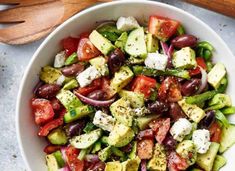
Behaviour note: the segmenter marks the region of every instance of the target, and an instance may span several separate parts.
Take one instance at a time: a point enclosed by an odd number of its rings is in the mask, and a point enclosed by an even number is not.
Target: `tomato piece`
[[[47,136],[51,130],[52,130],[62,125],[63,125],[63,121],[64,115],[66,112],[65,108],[64,110],[61,110],[59,116],[60,117],[49,122],[45,125],[42,127],[40,127],[40,129],[38,133],[39,136]]]
[[[48,154],[50,154],[57,151],[61,149],[61,146],[57,145],[48,145],[44,148],[44,152]]]
[[[60,102],[57,98],[54,98],[50,100],[53,110],[59,111],[62,107],[62,106]]]
[[[190,76],[194,76],[200,74],[201,72],[199,67],[198,66],[200,66],[201,67],[206,70],[207,68],[206,62],[205,62],[204,58],[200,57],[198,57],[196,58],[197,64],[197,65],[199,65],[194,69],[190,70],[189,71]]]
[[[77,92],[85,96],[86,96],[90,93],[101,88],[102,84],[102,80],[100,79],[95,79],[91,84],[85,87],[78,88],[78,90],[76,90]]]
[[[181,157],[175,152],[171,152],[168,156],[168,167],[169,171],[174,171],[185,170],[190,166],[187,163],[186,159],[185,159]]]
[[[180,24],[178,21],[163,17],[157,16],[150,16],[149,21],[148,29],[150,33],[154,35],[159,39],[163,41],[167,41],[170,37],[176,33],[177,29]]]
[[[140,141],[137,143],[137,155],[138,155],[140,159],[148,159],[152,158],[153,152],[154,143],[153,140],[149,139],[145,139]]]
[[[78,44],[79,40],[80,39],[72,37],[68,37],[62,40],[62,42],[63,49],[64,49],[66,53],[66,56],[69,56],[73,53],[77,51]]]
[[[69,146],[68,148],[67,146],[65,153],[67,158],[67,162],[69,166],[72,171],[83,171],[84,169],[85,162],[80,160],[77,158],[79,154],[80,151],[77,149],[71,146]]]
[[[131,90],[135,92],[144,94],[145,98],[149,98],[152,92],[156,87],[156,83],[157,83],[155,79],[142,75],[138,75],[140,76],[137,76],[133,82],[132,87],[131,85]]]
[[[155,137],[156,141],[160,144],[162,144],[162,143],[164,140],[170,128],[170,118],[160,118],[162,119],[157,119],[152,121],[149,123],[149,127],[155,132]]]
[[[145,129],[147,130],[140,131],[137,136],[138,141],[139,140],[146,139],[153,139],[154,138],[154,134],[152,129]]]
[[[36,124],[41,125],[46,123],[51,120],[52,120],[55,114],[53,110],[53,108],[49,100],[43,99],[32,99],[32,102],[31,102]]]
[[[216,122],[214,122],[209,129],[210,133],[210,137],[211,135],[210,140],[211,142],[215,142],[220,143],[221,135],[222,130],[221,129],[220,125]]]
[[[88,38],[81,38],[78,44],[77,53],[79,62],[80,61],[87,61],[92,58],[99,56],[101,53],[91,42]]]
[[[182,99],[181,91],[180,90],[180,86],[177,80],[175,79],[177,78],[171,77],[167,77],[161,84],[159,89],[158,92],[158,96],[159,100],[172,102],[176,102]]]
[[[80,34],[80,38],[82,39],[83,38],[89,38],[90,32],[84,32]]]
[[[102,79],[102,83],[101,88],[106,94],[106,96],[107,100],[113,97],[116,93],[115,90],[114,92],[110,86],[110,79],[106,77],[103,77]]]

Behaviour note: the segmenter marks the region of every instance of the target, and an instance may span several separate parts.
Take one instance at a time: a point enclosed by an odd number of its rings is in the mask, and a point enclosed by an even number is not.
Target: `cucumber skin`
[[[235,144],[235,126],[234,124],[230,124],[227,128],[225,127],[224,126],[222,130],[220,144],[219,153],[223,153],[224,152],[233,145]]]

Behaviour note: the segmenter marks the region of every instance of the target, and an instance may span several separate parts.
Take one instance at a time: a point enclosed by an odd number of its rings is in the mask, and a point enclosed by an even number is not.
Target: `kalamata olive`
[[[70,124],[66,126],[66,129],[65,129],[68,136],[71,137],[78,135],[79,135],[81,134],[83,129],[84,129],[85,125],[85,121],[84,120],[80,120],[82,121],[78,121],[77,123]]]
[[[175,141],[171,135],[166,135],[168,136],[164,139],[163,143],[167,150],[174,150],[175,149],[177,144],[176,139]]]
[[[207,128],[207,129],[212,125],[215,120],[215,111],[213,110],[208,111],[206,112],[206,116],[200,121],[199,126],[199,127],[203,128]]]
[[[148,110],[152,113],[161,114],[168,111],[169,107],[167,103],[160,101],[155,101],[155,102],[148,104]]]
[[[81,64],[77,63],[79,64],[73,64],[73,65],[62,68],[61,71],[63,75],[68,77],[71,76],[75,76],[80,73],[84,70],[84,66],[85,65]]]
[[[121,50],[117,48],[118,49],[116,49],[109,55],[108,62],[109,70],[112,72],[110,73],[114,73],[119,70],[122,65],[124,64],[125,58],[124,54]]]
[[[172,120],[175,121],[176,121],[180,118],[185,118],[186,116],[179,105],[177,104],[179,103],[171,103],[170,106],[169,114]]]
[[[197,44],[197,38],[195,36],[191,35],[183,34],[185,35],[181,35],[174,38],[171,42],[172,43],[174,47],[178,48],[189,47],[195,47]]]
[[[131,152],[132,148],[133,145],[130,143],[129,144],[121,148],[121,151],[126,152],[124,153],[128,153]]]
[[[60,86],[56,84],[46,84],[42,85],[42,86],[38,88],[37,93],[36,93],[38,97],[45,98],[47,99],[50,98],[54,97],[60,89]]]
[[[190,96],[195,94],[198,90],[201,84],[201,80],[196,78],[189,80],[182,84],[181,89],[181,93],[185,96]]]
[[[89,93],[87,97],[94,100],[105,100],[106,98],[106,93],[102,90],[96,90],[94,91],[90,93]]]

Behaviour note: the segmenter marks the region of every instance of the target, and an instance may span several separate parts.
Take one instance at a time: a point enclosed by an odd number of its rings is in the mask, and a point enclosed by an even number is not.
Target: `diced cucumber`
[[[102,134],[102,130],[100,129],[96,129],[96,130],[89,132],[91,133],[84,134],[77,136],[73,137],[70,141],[71,145],[75,147],[76,148],[81,149],[85,149],[91,146],[100,138]]]
[[[57,151],[53,153],[52,153],[55,157],[58,164],[60,168],[64,167],[65,163],[63,158],[62,155],[61,151]]]
[[[44,66],[46,67],[43,67],[40,73],[40,79],[46,83],[51,84],[56,83],[57,79],[62,75],[61,71],[55,68],[48,66]]]
[[[123,32],[119,38],[115,41],[115,46],[119,48],[124,52],[125,45],[128,37],[128,33],[127,32]]]
[[[88,133],[95,129],[96,127],[93,123],[89,122],[88,122],[83,130],[85,133]]]
[[[72,80],[65,84],[63,87],[64,90],[70,90],[75,88],[79,86],[77,80],[76,79],[72,79]]]
[[[46,155],[46,162],[48,170],[49,171],[58,171],[59,170],[59,166],[57,162],[56,157],[52,154],[48,154],[50,155]]]
[[[49,135],[47,137],[50,143],[56,145],[63,145],[67,143],[67,139],[65,131],[60,128],[56,128],[58,129],[55,129],[49,133]]]
[[[212,170],[213,171],[219,171],[220,169],[221,168],[225,165],[227,161],[226,162],[226,158],[220,155],[217,155],[215,159],[214,164]]]
[[[99,159],[104,162],[109,158],[112,152],[111,147],[112,146],[109,146],[105,148],[98,153]]]
[[[234,114],[235,112],[235,106],[231,107],[229,107],[221,109],[221,112],[226,115]]]
[[[66,59],[65,64],[66,66],[69,65],[73,64],[77,62],[78,62],[78,60],[77,53],[75,52],[72,54]]]
[[[222,153],[224,152],[234,144],[235,144],[235,125],[231,124],[227,127],[223,127],[222,130],[220,142],[220,145],[219,152]]]
[[[124,152],[123,152],[117,148],[115,147],[111,147],[112,153],[117,156],[120,157],[124,157],[125,156]]]
[[[97,141],[94,145],[92,150],[91,153],[94,154],[99,151],[101,150],[101,142],[99,141]]]

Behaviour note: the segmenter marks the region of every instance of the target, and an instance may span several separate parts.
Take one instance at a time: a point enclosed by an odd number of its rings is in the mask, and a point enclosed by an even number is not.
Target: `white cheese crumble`
[[[101,73],[93,66],[91,66],[89,67],[78,75],[76,78],[80,86],[80,87],[84,87],[88,85],[94,80],[101,77]]]
[[[137,21],[134,17],[130,16],[131,17],[120,17],[117,21],[116,25],[118,30],[125,31],[129,31],[134,29],[140,27]]]
[[[56,68],[60,68],[64,66],[65,65],[66,55],[65,51],[62,51],[56,55],[54,61],[54,67]]]
[[[161,54],[157,52],[155,53],[148,53],[148,55],[146,59],[145,60],[145,64],[147,67],[155,69],[164,71],[166,68],[168,60],[168,56],[163,54]]]
[[[198,153],[203,154],[207,152],[209,148],[211,143],[210,140],[210,132],[208,130],[204,129],[198,129],[200,130],[195,130],[193,133],[192,137],[192,141],[193,141],[196,147]]]
[[[179,120],[174,123],[170,130],[170,134],[172,135],[174,139],[180,142],[183,140],[186,135],[190,134],[191,130],[192,130],[192,126],[191,121],[190,123],[187,119],[183,118],[180,118]]]
[[[57,79],[56,84],[62,86],[62,84],[63,84],[65,80],[65,77],[66,76],[62,75]]]
[[[115,123],[115,119],[113,117],[106,114],[101,111],[97,111],[95,114],[93,121],[93,124],[102,129],[108,131],[112,131],[114,127]]]

